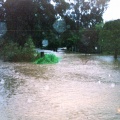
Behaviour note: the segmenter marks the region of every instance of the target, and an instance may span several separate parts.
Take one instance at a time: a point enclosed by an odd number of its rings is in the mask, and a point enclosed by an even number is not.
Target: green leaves
[[[113,53],[114,52],[114,57],[116,53],[117,54],[119,54],[115,52],[113,51],[118,51],[119,52],[118,50],[120,50],[120,20],[113,20],[115,21],[110,21],[106,23],[105,24],[102,31],[101,30],[100,37],[100,43],[103,49],[103,51],[108,51],[109,53]]]
[[[38,64],[54,64],[59,62],[60,58],[59,58],[53,54],[45,54],[44,57],[38,59],[33,63]]]
[[[106,6],[107,1],[105,0],[91,0],[86,2],[85,0],[75,0],[75,4],[71,4],[65,0],[53,0],[54,5],[51,4],[50,0],[6,0],[5,5],[4,3],[5,10],[6,22],[8,31],[7,32],[6,36],[23,47],[29,35],[31,36],[36,47],[42,47],[40,42],[44,39],[48,39],[49,43],[51,44],[49,47],[59,46],[56,40],[58,35],[60,40],[61,39],[68,41],[67,42],[63,42],[67,44],[63,46],[70,46],[73,44],[77,44],[77,41],[81,42],[80,39],[82,38],[82,34],[78,31],[82,28],[86,28],[87,29],[91,28],[93,29],[96,24],[101,22],[102,20],[102,15]],[[58,19],[61,20],[59,19],[63,18],[65,22],[64,23],[66,24],[60,25],[59,23],[55,26],[59,26],[58,28],[58,32],[55,31],[53,27],[54,22]],[[92,37],[92,31],[90,34],[91,38],[96,39],[93,35]],[[63,27],[62,33],[59,28]],[[87,37],[89,37],[88,33],[86,31]],[[93,32],[94,36],[96,32]],[[100,28],[97,25],[98,29]]]
[[[24,47],[19,46],[17,43],[10,42],[5,45],[2,51],[2,54],[4,61],[10,61],[14,62],[29,61],[30,62],[34,60],[35,58],[35,53],[36,53],[34,44],[33,43],[31,37],[29,37],[27,41],[24,45]]]

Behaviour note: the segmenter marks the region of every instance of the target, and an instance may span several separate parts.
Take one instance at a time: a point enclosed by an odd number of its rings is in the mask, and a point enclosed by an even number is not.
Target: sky
[[[112,20],[120,19],[120,0],[110,0],[109,5],[107,9],[103,15],[104,22],[106,22]]]

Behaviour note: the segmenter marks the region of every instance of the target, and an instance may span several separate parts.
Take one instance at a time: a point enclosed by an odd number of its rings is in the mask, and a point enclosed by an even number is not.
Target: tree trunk
[[[117,59],[118,53],[118,49],[115,49],[114,54],[114,58]]]

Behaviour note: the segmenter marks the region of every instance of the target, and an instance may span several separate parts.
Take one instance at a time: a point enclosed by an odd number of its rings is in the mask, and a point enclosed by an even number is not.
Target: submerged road
[[[84,55],[74,54],[61,54],[62,59],[58,64],[46,65],[38,65],[31,63],[12,63],[4,62],[0,61],[0,120],[120,120],[120,61],[114,61],[111,56]]]

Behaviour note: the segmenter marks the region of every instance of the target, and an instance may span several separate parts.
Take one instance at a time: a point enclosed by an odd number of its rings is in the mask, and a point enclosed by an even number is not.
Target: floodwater
[[[32,63],[12,63],[4,62],[0,61],[0,120],[120,120],[120,60],[116,61],[110,56],[105,56],[74,54],[61,54],[61,59],[60,63],[52,65],[36,65]]]

